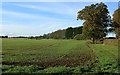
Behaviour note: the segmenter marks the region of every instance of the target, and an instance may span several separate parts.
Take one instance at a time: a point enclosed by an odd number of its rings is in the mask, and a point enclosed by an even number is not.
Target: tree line
[[[65,36],[67,39],[72,39],[76,36],[74,35],[81,34],[82,34],[82,30],[83,26],[79,26],[81,27],[77,27],[75,28],[69,27],[66,29]]]
[[[56,39],[92,39],[92,42],[95,43],[95,41],[102,39],[104,36],[105,38],[107,34],[111,32],[114,32],[115,33],[117,38],[119,38],[120,36],[120,13],[119,15],[120,11],[120,8],[115,11],[114,12],[112,20],[111,17],[109,14],[108,8],[106,4],[105,6],[105,4],[101,2],[101,3],[92,4],[89,6],[85,6],[85,8],[79,11],[78,12],[77,20],[84,20],[83,26],[77,27],[75,28],[69,27],[66,29],[56,31],[51,33],[45,34],[42,36],[39,37],[45,39],[51,39],[49,38]]]
[[[33,37],[33,36],[27,38],[32,39],[73,39],[75,35],[83,33],[82,32],[82,30],[83,26],[79,26],[81,27],[74,27],[76,28],[68,27],[67,29],[59,30],[56,31],[51,33],[45,34],[42,36],[37,36]]]

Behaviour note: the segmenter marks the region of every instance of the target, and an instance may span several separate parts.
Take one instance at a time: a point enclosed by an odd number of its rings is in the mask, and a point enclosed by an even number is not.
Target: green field
[[[94,73],[103,72],[118,73],[118,60],[117,62],[118,56],[118,48],[117,46],[113,46],[101,44],[87,44],[87,41],[83,40],[43,40],[37,40],[19,39],[2,39],[2,52],[3,74],[10,73],[86,73],[90,72]]]

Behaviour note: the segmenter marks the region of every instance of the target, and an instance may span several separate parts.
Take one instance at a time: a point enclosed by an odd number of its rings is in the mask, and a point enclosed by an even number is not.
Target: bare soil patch
[[[91,59],[91,56],[90,56],[83,54],[76,56],[78,55],[74,55],[68,54],[70,55],[65,55],[65,56],[61,58],[63,59],[59,59],[52,62],[42,62],[44,63],[38,62],[2,62],[3,65],[13,65],[20,66],[31,65],[35,65],[47,67],[51,66],[55,67],[56,66],[64,66],[69,67],[67,66],[71,67],[82,66],[86,65],[87,61]],[[74,60],[74,58],[75,58],[75,59]]]

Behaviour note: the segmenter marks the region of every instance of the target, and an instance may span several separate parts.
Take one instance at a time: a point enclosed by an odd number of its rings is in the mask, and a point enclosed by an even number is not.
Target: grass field
[[[116,39],[105,39],[104,42],[104,44],[109,45],[118,46],[119,44],[119,42],[120,40]]]
[[[85,43],[88,41],[81,40],[77,41],[79,40],[37,40],[19,39],[3,39],[2,42],[2,60],[3,66],[2,71],[3,69],[3,74],[10,73],[84,73],[93,72],[91,73],[98,72],[103,72],[118,73],[118,60],[117,62],[118,56],[118,48],[117,46],[113,46],[101,44],[89,44]]]

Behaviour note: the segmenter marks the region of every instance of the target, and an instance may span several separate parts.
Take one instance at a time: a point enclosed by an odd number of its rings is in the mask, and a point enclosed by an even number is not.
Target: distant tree
[[[49,38],[54,39],[63,39],[68,38],[69,39],[74,37],[75,35],[83,33],[82,32],[82,30],[83,26],[79,26],[81,27],[76,27],[74,28],[70,27],[66,29],[54,31],[54,32],[46,34],[44,34],[42,38],[47,39],[51,39]],[[66,30],[67,30],[67,31],[66,32]]]
[[[116,32],[116,37],[119,38],[120,38],[120,8],[116,10],[115,9],[112,20],[112,25],[111,25],[114,30],[115,34]]]
[[[40,35],[39,38],[42,39],[43,39],[43,36]]]
[[[65,31],[67,30],[64,29],[62,30],[58,30],[54,32],[53,32],[50,34],[50,38],[55,39],[61,39],[65,38]]]
[[[70,27],[66,29],[65,36],[67,39],[73,39],[74,36],[78,34],[82,34],[82,30],[83,26],[79,26],[81,27],[76,27],[74,28]]]
[[[75,30],[71,27],[70,27],[66,29],[65,36],[67,39],[72,39],[73,36],[73,32]]]
[[[82,34],[82,30],[83,26],[78,27],[74,28],[74,32],[73,30],[74,33],[74,37],[75,36],[78,34]]]
[[[5,36],[5,38],[8,38],[8,36]]]
[[[85,6],[85,8],[78,12],[78,16],[77,19],[80,20],[78,19],[83,20],[85,20],[84,24],[82,25],[84,25],[83,28],[83,34],[88,37],[93,38],[93,43],[95,43],[95,40],[102,38],[106,36],[108,31],[107,27],[110,26],[111,22],[111,18],[109,14],[107,13],[109,13],[107,7],[104,3],[101,2],[100,4],[96,3],[98,4],[93,4],[90,6]]]
[[[8,36],[0,36],[0,38],[8,38]]]
[[[29,37],[27,38],[29,39],[33,39],[35,37],[31,36]]]
[[[47,39],[47,34],[44,34],[43,37],[43,39]]]

